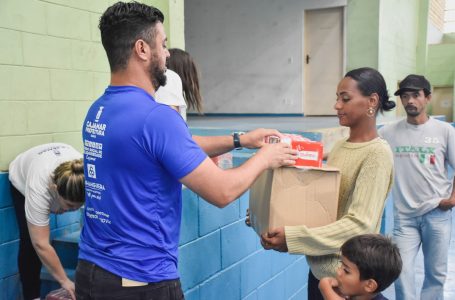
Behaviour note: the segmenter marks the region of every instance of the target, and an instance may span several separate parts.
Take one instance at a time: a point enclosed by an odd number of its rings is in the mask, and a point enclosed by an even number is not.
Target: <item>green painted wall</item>
[[[385,78],[390,94],[394,92],[400,79],[411,73],[416,73],[418,69],[423,73],[427,52],[426,37],[428,13],[428,0],[349,0],[347,10],[347,47],[347,57],[346,66],[347,70],[366,66],[377,68]],[[397,114],[395,110],[386,114],[391,115]]]
[[[455,71],[454,73],[454,80],[452,85],[453,91],[453,98],[452,98],[455,102]],[[452,115],[452,121],[454,121],[455,119],[455,105],[453,105],[452,108],[453,108]]]
[[[423,44],[421,56],[425,56],[426,38],[427,26],[426,28],[428,7],[422,7],[423,13],[420,8],[419,1],[411,0],[403,0],[399,1],[393,0],[381,0],[380,13],[379,54],[379,60],[378,69],[385,78],[390,94],[393,98],[393,93],[397,88],[399,81],[409,74],[417,72],[419,47],[421,42]],[[388,112],[389,115],[395,115],[396,111],[400,112],[402,107],[399,107],[392,112]],[[401,106],[399,101],[396,106]],[[422,18],[421,13],[426,16]]]
[[[168,7],[169,16],[168,18],[169,22],[165,23],[169,25],[169,28],[166,28],[166,31],[169,36],[169,48],[176,48],[185,49],[184,13],[184,0],[169,0],[169,9]]]
[[[81,134],[82,123],[88,108],[95,98],[99,97],[109,82],[109,68],[106,56],[101,44],[97,26],[100,17],[107,7],[117,1],[111,0],[0,0],[0,7],[0,111],[0,170],[7,169],[10,161],[21,151],[38,144],[56,141],[69,143],[82,151]],[[151,0],[143,2],[160,8],[165,15],[165,26],[171,47],[184,47],[183,12],[183,0]]]
[[[455,42],[453,43],[445,43],[441,44],[429,45],[428,50],[428,59],[426,73],[430,82],[431,82],[433,86],[453,86],[454,81],[455,63]]]
[[[184,34],[184,0],[143,0],[139,2],[141,2],[159,8],[163,13],[165,17],[164,25],[165,29],[168,39],[168,48],[178,48],[185,49]]]
[[[348,3],[346,15],[346,71],[361,67],[371,67],[376,68],[378,67],[379,35],[379,0],[349,0]]]
[[[430,5],[430,1],[426,0],[419,0],[418,3],[419,4],[417,32],[418,33],[417,42],[417,52],[416,73],[421,74],[425,74],[427,64],[428,46],[428,31],[429,21]]]

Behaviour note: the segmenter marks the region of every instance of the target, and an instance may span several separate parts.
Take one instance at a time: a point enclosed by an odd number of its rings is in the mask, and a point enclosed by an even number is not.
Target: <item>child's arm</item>
[[[319,284],[319,288],[325,300],[345,300],[346,298],[341,295],[338,290],[338,283],[336,279],[331,277],[325,277],[320,280]]]

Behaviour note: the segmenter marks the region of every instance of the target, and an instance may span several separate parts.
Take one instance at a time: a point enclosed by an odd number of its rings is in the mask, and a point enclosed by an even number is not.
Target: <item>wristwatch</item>
[[[237,150],[241,150],[243,148],[240,142],[240,136],[246,133],[244,132],[233,132],[232,137],[233,135],[233,140],[234,148]]]

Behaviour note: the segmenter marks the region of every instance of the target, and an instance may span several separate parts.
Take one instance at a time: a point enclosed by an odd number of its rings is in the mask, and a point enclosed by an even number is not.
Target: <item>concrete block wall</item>
[[[110,79],[108,62],[100,40],[98,25],[100,16],[115,0],[1,0],[0,6],[0,82],[2,82],[0,90],[0,170],[7,170],[9,162],[19,153],[35,145],[52,142],[64,142],[72,145],[82,151],[81,128],[86,112],[91,103],[100,96],[108,84]],[[168,34],[169,46],[184,47],[183,12],[183,0],[175,0],[171,1],[173,12],[169,15],[169,0],[145,0],[144,3],[155,6],[162,10],[165,16],[165,28]],[[174,23],[170,22],[171,17],[175,19]]]
[[[179,268],[182,284],[186,299],[194,300],[217,299],[253,299],[257,300],[296,299],[307,299],[307,282],[309,269],[304,256],[263,250],[258,238],[254,231],[244,225],[245,211],[248,206],[248,192],[241,196],[238,203],[234,203],[223,209],[219,209],[208,204],[191,191],[186,188],[183,193],[183,214],[180,249]],[[390,235],[393,227],[392,200],[389,196],[382,220],[381,232]]]
[[[183,195],[183,215],[181,231],[179,254],[179,268],[182,284],[186,299],[194,300],[215,299],[306,299],[306,286],[309,270],[304,256],[265,251],[260,244],[259,239],[254,230],[248,227],[244,223],[249,194],[248,192],[241,196],[237,201],[222,209],[217,208],[211,205],[190,190],[184,188]]]
[[[264,300],[271,299],[307,299],[306,290],[309,269],[304,256],[263,250],[256,232],[245,225],[246,210],[249,206],[249,191],[240,196],[238,200],[221,209],[209,204],[191,190],[184,188],[183,193],[183,207],[179,254],[179,269],[182,285],[187,300],[223,299]],[[245,149],[241,151],[233,151],[233,163],[234,167],[241,165],[250,157],[252,151]],[[192,134],[201,135],[223,135],[228,134],[233,130],[217,129],[203,129],[191,128]],[[305,136],[317,140],[322,137],[319,133],[299,133]]]
[[[8,178],[8,173],[4,172],[0,172],[0,300],[21,299],[21,293],[19,276],[18,274],[17,259],[19,247],[19,232],[12,200],[10,193],[10,188]],[[51,215],[50,223],[51,233],[51,239],[76,231],[80,229],[80,212],[76,211],[60,215]]]
[[[18,248],[18,242],[19,234],[14,209],[9,191],[9,184],[6,173],[0,173],[0,299],[16,299],[19,289],[19,280],[17,272],[17,265],[16,260],[12,257],[17,256]]]
[[[286,299],[307,299],[307,282],[309,269],[304,256],[264,250],[255,232],[244,224],[247,209],[249,205],[249,191],[241,196],[237,201],[222,209],[217,208],[209,204],[190,190],[183,189],[183,207],[180,243],[179,268],[182,284],[186,299],[194,300],[217,299],[267,300]],[[391,197],[389,197],[382,219],[381,233],[391,234],[393,226],[393,207]],[[230,130],[218,129],[199,129],[191,128],[192,134],[203,135],[218,135],[229,134]],[[248,150],[233,151],[233,166],[237,166],[246,161],[251,154]],[[310,133],[296,132],[316,140],[321,140],[321,133]]]
[[[0,38],[5,41],[0,47],[0,80],[3,84],[0,90],[0,169],[6,170],[10,161],[20,152],[34,145],[55,141],[67,142],[81,150],[80,130],[85,113],[91,103],[103,90],[109,79],[109,67],[101,45],[97,28],[98,18],[111,1],[75,1],[53,0],[49,1],[27,0],[6,0],[0,2]]]

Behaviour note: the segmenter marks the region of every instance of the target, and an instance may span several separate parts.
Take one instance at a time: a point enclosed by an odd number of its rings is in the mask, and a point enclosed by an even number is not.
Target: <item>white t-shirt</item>
[[[438,207],[440,201],[450,197],[452,190],[452,178],[448,176],[448,165],[455,169],[455,129],[448,123],[431,118],[426,123],[419,125],[409,124],[406,119],[397,122],[383,127],[379,130],[379,134],[390,144],[394,157],[395,179],[392,191],[395,216],[418,217]]]
[[[185,101],[183,97],[183,92],[182,83],[181,79],[177,73],[172,70],[167,69],[166,73],[167,81],[165,86],[161,86],[155,93],[155,98],[156,102],[171,106],[175,106],[179,108],[179,112],[184,120],[186,121],[186,112],[187,106]]]
[[[57,200],[51,194],[49,190],[52,173],[61,163],[72,160],[82,158],[82,154],[69,145],[61,143],[51,143],[34,147],[20,154],[10,163],[9,170],[9,179],[15,188],[21,192],[25,197],[25,210],[27,222],[39,226],[47,226],[49,223],[49,218],[50,212],[61,214],[62,210]]]

